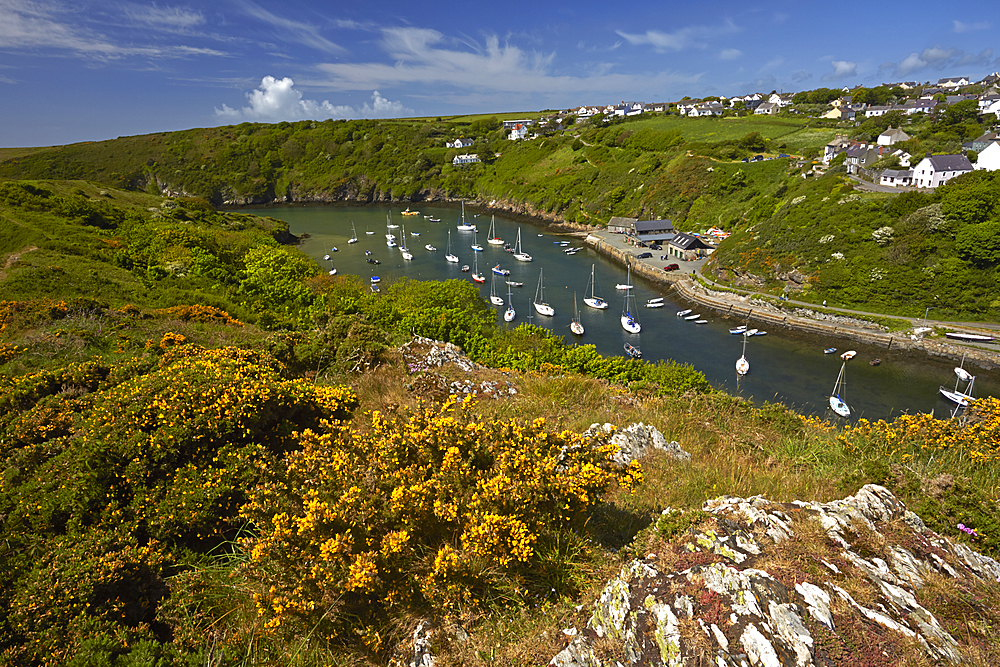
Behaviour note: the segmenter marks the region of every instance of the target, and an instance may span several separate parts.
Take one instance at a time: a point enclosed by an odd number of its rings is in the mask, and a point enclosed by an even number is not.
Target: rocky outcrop
[[[828,503],[774,503],[762,497],[745,498],[724,497],[706,502],[701,512],[664,511],[650,545],[658,551],[631,562],[605,588],[587,624],[550,663],[559,667],[593,667],[607,665],[716,665],[720,667],[805,667],[813,665],[887,665],[910,659],[908,664],[963,662],[977,631],[955,610],[954,597],[980,612],[994,601],[1000,563],[932,532],[885,488],[868,484],[854,496]]]
[[[599,434],[610,435],[610,442],[617,445],[618,449],[613,458],[617,464],[624,466],[633,461],[638,460],[652,451],[660,451],[677,460],[690,460],[690,454],[683,450],[676,441],[667,442],[664,436],[652,425],[645,425],[641,422],[616,431],[611,423],[602,424],[594,423],[584,432],[584,436],[593,436]]]

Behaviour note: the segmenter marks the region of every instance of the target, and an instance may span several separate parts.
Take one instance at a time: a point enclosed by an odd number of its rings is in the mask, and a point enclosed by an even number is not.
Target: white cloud
[[[758,71],[758,74],[762,74],[769,71],[781,66],[784,62],[783,57],[777,57],[765,63]]]
[[[316,25],[293,20],[278,16],[252,2],[243,2],[241,6],[251,16],[268,24],[277,32],[291,41],[309,46],[324,52],[341,54],[347,52],[343,47],[330,41],[321,35],[319,29]]]
[[[856,62],[832,60],[831,64],[833,71],[823,75],[822,81],[834,81],[849,77],[857,77],[857,66]]]
[[[743,52],[741,50],[732,48],[721,50],[719,57],[722,60],[733,60],[741,58],[743,56]]]
[[[392,64],[379,62],[353,63],[324,63],[317,66],[324,78],[306,82],[310,86],[343,91],[381,89],[412,85],[426,92],[412,95],[432,99],[437,104],[457,104],[463,107],[475,106],[478,100],[487,100],[490,105],[504,107],[518,103],[553,104],[570,95],[607,95],[617,98],[645,95],[662,96],[670,85],[697,83],[702,75],[670,72],[623,74],[612,73],[602,66],[591,67],[592,73],[584,76],[553,75],[550,71],[556,54],[526,51],[507,43],[501,44],[497,36],[488,36],[483,44],[468,41],[455,45],[438,31],[421,28],[385,28],[380,44]]]
[[[192,28],[206,23],[202,12],[176,7],[168,7],[129,5],[124,8],[124,13],[127,18],[136,23],[144,24],[156,28],[172,30]]]
[[[334,105],[327,101],[321,102],[305,99],[299,91],[294,89],[294,81],[287,77],[279,79],[266,75],[262,80],[260,87],[246,95],[250,105],[238,110],[224,104],[214,110],[217,117],[233,121],[239,120],[286,121],[309,119],[344,118],[384,118],[399,117],[412,112],[399,102],[393,102],[383,97],[377,90],[373,92],[371,104],[366,103],[357,108],[347,105]]]
[[[953,31],[956,33],[963,33],[973,31],[990,29],[991,25],[989,21],[983,21],[972,23],[964,23],[955,19],[953,22]]]
[[[804,70],[800,70],[795,72],[791,76],[792,80],[796,82],[796,83],[800,83],[812,78],[812,74]]]
[[[900,62],[893,73],[897,76],[905,76],[924,69],[942,70],[954,67],[995,67],[998,63],[993,58],[993,50],[988,47],[976,54],[966,53],[960,49],[954,48],[946,49],[937,46],[923,50],[920,54],[913,52]]]
[[[657,30],[649,30],[643,34],[631,34],[617,29],[616,33],[630,43],[637,46],[650,45],[658,52],[677,51],[687,48],[706,48],[706,39],[735,33],[741,30],[731,20],[727,20],[722,26],[690,26],[668,33]]]

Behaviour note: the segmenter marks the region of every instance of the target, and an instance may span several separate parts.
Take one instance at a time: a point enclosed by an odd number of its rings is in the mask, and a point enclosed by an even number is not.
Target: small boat
[[[406,216],[414,216],[419,215],[419,211],[412,211],[408,208],[402,212],[401,215]]]
[[[349,244],[357,243],[358,241],[357,235],[354,223],[352,222],[352,236],[348,241]]]
[[[397,245],[395,241],[391,240],[387,240],[386,243],[387,247],[397,247]]]
[[[366,234],[369,235],[374,235],[375,232],[371,231],[366,231]]]
[[[402,229],[402,233],[400,239],[400,244],[399,246],[401,255],[404,260],[412,260],[413,256],[412,254],[406,246],[405,237],[406,239],[405,224],[404,224]]]
[[[756,335],[758,331],[758,329],[754,328],[750,329],[743,332],[743,335],[748,337]]]
[[[595,265],[592,263],[592,271],[588,286],[590,290],[590,296],[585,296],[584,300],[585,304],[596,309],[607,309],[610,305],[602,298],[597,296],[595,292],[596,290]]]
[[[679,317],[682,317],[687,315],[691,313],[693,309],[687,309],[679,311],[675,314]]]
[[[328,254],[325,254],[323,257],[323,259],[329,261],[331,258],[332,257]]]
[[[523,252],[521,245],[521,231],[519,227],[517,235],[517,239],[513,251],[515,259],[522,262],[532,262],[532,257],[528,254]]]
[[[824,349],[824,354],[832,354],[836,352],[838,348],[832,347]]]
[[[467,223],[465,218],[464,203],[464,199],[462,202],[462,212],[460,221],[457,226],[457,231],[476,231],[476,226],[472,224]]]
[[[555,311],[553,307],[544,301],[543,269],[540,269],[540,273],[538,285],[536,289],[536,294],[533,303],[534,308],[539,314],[551,317],[555,315]]]
[[[496,294],[495,287],[495,274],[491,276],[491,290],[490,299],[491,303],[496,306],[503,306],[504,302],[502,298]]]
[[[483,246],[479,245],[477,239],[478,234],[476,231],[474,238],[474,242],[471,246],[472,249],[477,252],[481,252],[484,250]]]
[[[452,254],[451,243],[451,229],[448,232],[448,243],[445,258],[447,262],[456,263],[460,261],[456,255]],[[462,270],[468,270],[467,267]]]
[[[580,315],[578,310],[576,293],[574,291],[574,316],[571,322],[570,327],[571,331],[576,335],[584,335],[584,328],[580,320]]]
[[[367,263],[375,265],[379,265],[380,261],[374,258],[369,257],[366,260]]]
[[[955,386],[953,390],[949,390],[942,386],[939,390],[942,396],[961,407],[966,407],[972,402],[976,400],[972,393],[974,385],[975,377],[970,373],[964,369],[964,355],[960,366],[953,369],[957,377]],[[963,389],[958,388],[962,382],[968,383]]]
[[[869,365],[873,366],[877,366],[881,364],[881,359],[879,358],[875,358],[869,361]]]
[[[365,250],[364,254],[367,256],[369,256],[373,253],[369,250]]]
[[[523,286],[523,282],[513,281],[506,281],[507,286],[517,287],[521,287]]]
[[[481,283],[485,283],[486,279],[484,275],[479,272],[478,267],[478,255],[474,255],[474,261],[475,269],[472,274],[472,278],[474,282]]]
[[[746,350],[747,337],[744,337],[743,349],[741,357],[736,361],[735,367],[738,375],[743,376],[747,374],[750,368],[749,363],[745,356]]]
[[[767,333],[766,331],[758,330],[751,335],[760,336],[767,335]]]
[[[656,298],[652,298],[647,301],[649,303],[661,303],[664,301],[664,297],[658,297]]]
[[[429,251],[435,251],[437,250],[436,247],[430,244],[425,244],[425,249]]]
[[[623,311],[620,319],[622,327],[630,333],[637,334],[641,332],[641,326],[637,319],[631,313],[629,306],[629,301],[630,297],[635,298],[631,291],[626,290],[623,305]],[[629,264],[628,269],[627,280],[630,280],[630,270],[631,266]]]
[[[660,308],[664,307],[664,303],[660,302],[647,302],[645,305],[646,308]]]
[[[695,314],[693,315],[689,315],[683,318],[687,321],[691,321],[696,320],[701,318],[701,314]]]
[[[420,236],[420,232],[410,232],[410,236],[416,237]]]
[[[461,267],[461,271],[464,272],[469,272],[470,270],[470,266],[468,265],[464,265]]]
[[[335,268],[333,268],[328,271],[328,275],[330,275],[332,276],[337,274],[337,269]]]
[[[335,247],[331,247],[331,252],[338,252],[338,248],[334,246]]]
[[[946,332],[945,336],[950,339],[959,340],[970,342],[989,342],[994,340],[993,336],[955,332]]]
[[[624,349],[627,355],[632,358],[636,359],[640,359],[642,355],[640,350],[634,346],[628,343],[624,343]]]
[[[371,283],[379,283],[380,281],[380,277],[378,276],[372,276],[370,279]]]
[[[616,289],[625,291],[633,289],[634,286],[628,283],[624,283],[626,284],[616,284]]]
[[[492,218],[490,227],[488,233],[488,244],[495,245],[504,245],[504,241],[496,235],[495,228],[495,214]]]
[[[491,268],[493,274],[501,275],[505,276],[510,275],[510,270],[505,269],[501,268],[499,264]]]
[[[700,320],[695,320],[695,323],[698,324],[704,324],[708,322],[708,320],[704,319],[698,319]]]
[[[372,293],[378,293],[380,292],[380,288],[375,284],[370,284],[370,289]]]
[[[734,335],[743,334],[747,329],[747,325],[740,325],[729,329],[729,333]]]
[[[512,322],[515,318],[516,313],[512,303],[511,290],[511,285],[508,281],[508,298],[507,302],[508,306],[504,314],[504,320],[507,322]]]
[[[386,239],[391,241],[396,239],[396,236],[390,233],[387,233],[385,236]]]
[[[432,222],[441,222],[441,219],[439,218],[434,218],[432,217],[428,219]]]
[[[845,377],[846,363],[856,355],[854,350],[843,353],[841,356],[843,363],[833,389],[829,398],[829,403],[831,408],[837,415],[847,418],[851,414],[850,409],[842,397],[845,386]]]

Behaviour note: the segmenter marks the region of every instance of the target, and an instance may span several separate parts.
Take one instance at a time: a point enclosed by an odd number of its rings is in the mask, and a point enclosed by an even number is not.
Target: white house
[[[462,137],[450,142],[446,142],[446,146],[449,148],[457,148],[459,149],[468,147],[474,145],[474,140]]]
[[[994,171],[1000,169],[1000,141],[994,141],[986,147],[983,151],[978,154],[978,158],[975,167],[976,170],[981,170]]]
[[[711,103],[697,105],[688,111],[688,117],[717,116],[723,115],[724,107],[718,102],[709,102]]]
[[[754,115],[776,115],[780,108],[778,104],[770,102],[763,103],[754,110]]]
[[[880,185],[894,187],[906,187],[912,185],[913,175],[913,170],[899,170],[885,169],[880,176]]]
[[[899,142],[908,140],[912,137],[899,128],[894,128],[890,127],[879,135],[877,139],[877,145],[890,146]]]
[[[517,124],[511,131],[508,137],[509,140],[516,140],[523,139],[526,137],[528,129],[526,125],[522,124]]]
[[[972,171],[973,167],[965,155],[928,155],[919,162],[913,169],[913,186],[921,188],[935,188],[945,183],[956,176]]]
[[[939,79],[936,85],[942,88],[957,88],[969,85],[969,79],[966,77],[951,77],[947,78]]]
[[[790,93],[774,93],[769,96],[767,101],[778,106],[779,108],[783,108],[792,104],[792,102],[794,95]]]
[[[1000,117],[1000,95],[992,95],[979,99],[979,113],[984,114],[993,113]]]
[[[480,161],[478,154],[463,154],[461,155],[457,155],[453,160],[453,165],[469,164],[474,163],[479,163]]]

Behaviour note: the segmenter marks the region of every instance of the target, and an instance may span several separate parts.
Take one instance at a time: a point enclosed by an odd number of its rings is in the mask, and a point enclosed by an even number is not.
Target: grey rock
[[[613,456],[613,460],[620,465],[627,465],[631,462],[638,460],[652,451],[659,451],[667,453],[670,457],[679,460],[690,460],[690,454],[683,450],[676,441],[668,442],[655,426],[647,425],[640,422],[618,430],[610,423],[600,424],[594,423],[584,432],[584,436],[610,435],[610,441],[618,446],[618,452]]]

